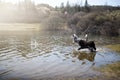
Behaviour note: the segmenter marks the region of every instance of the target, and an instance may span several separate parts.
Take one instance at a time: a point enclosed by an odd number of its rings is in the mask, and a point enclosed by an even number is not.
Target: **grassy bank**
[[[101,78],[103,78],[103,80],[119,80],[120,78],[120,61],[118,62],[104,66],[101,67],[96,69],[98,71],[102,73],[102,74]],[[95,79],[98,80],[99,80],[99,79]],[[101,80],[101,79],[100,79],[100,80]]]
[[[41,24],[39,23],[0,23],[0,31],[36,31],[40,30],[40,28]]]
[[[120,44],[115,44],[113,45],[107,45],[106,47],[111,49],[115,51],[120,53]]]

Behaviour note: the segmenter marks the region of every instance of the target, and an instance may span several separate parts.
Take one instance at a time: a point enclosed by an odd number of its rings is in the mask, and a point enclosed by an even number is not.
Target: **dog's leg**
[[[96,47],[94,42],[92,42],[92,46],[91,46],[95,51],[96,49]]]
[[[83,48],[81,48],[81,47],[77,49],[79,50]]]
[[[88,49],[92,52],[94,52],[92,47],[89,47],[88,45]]]
[[[79,47],[81,48],[77,48],[79,49],[77,50],[84,49],[84,47]]]

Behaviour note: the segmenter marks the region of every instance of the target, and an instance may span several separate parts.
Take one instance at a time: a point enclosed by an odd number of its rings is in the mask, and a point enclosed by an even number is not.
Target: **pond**
[[[120,61],[120,56],[115,52],[101,45],[104,44],[104,39],[106,40],[108,39],[102,38],[103,39],[97,38],[96,40],[97,52],[91,53],[87,50],[83,50],[79,51],[77,49],[79,46],[77,44],[73,44],[72,41],[71,34],[66,34],[60,31],[54,32],[46,31],[34,32],[30,31],[26,32],[20,32],[1,32],[0,35],[0,79],[3,80],[36,80],[53,78],[70,77],[81,77],[94,76],[98,76],[99,74],[99,72],[93,70],[93,67],[99,67],[103,65],[109,64],[118,61]],[[114,40],[109,40],[108,38],[109,43],[113,42],[114,44]],[[103,42],[99,41],[102,40],[103,40]]]

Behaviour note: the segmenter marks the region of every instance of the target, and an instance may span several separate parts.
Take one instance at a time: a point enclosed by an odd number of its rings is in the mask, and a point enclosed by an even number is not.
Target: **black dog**
[[[80,40],[78,39],[77,35],[74,34],[73,37],[74,42],[78,43],[80,47],[79,49],[78,47],[78,50],[86,48],[88,48],[91,52],[96,51],[96,49],[94,41],[90,41]]]

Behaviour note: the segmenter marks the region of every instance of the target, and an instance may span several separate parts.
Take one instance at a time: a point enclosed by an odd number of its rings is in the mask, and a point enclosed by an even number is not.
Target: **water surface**
[[[91,53],[87,50],[83,50],[79,51],[77,50],[78,46],[77,44],[72,44],[72,42],[71,35],[65,34],[64,33],[60,31],[54,32],[49,32],[45,31],[47,32],[4,32],[0,33],[0,79],[7,80],[15,79],[22,80],[26,79],[30,80],[34,79],[36,80],[48,78],[63,77],[78,77],[95,76],[99,75],[99,72],[94,71],[93,68],[94,67],[99,67],[102,65],[104,65],[112,63],[116,61],[120,61],[120,57],[117,53],[106,48],[98,44],[97,45],[97,52]]]

